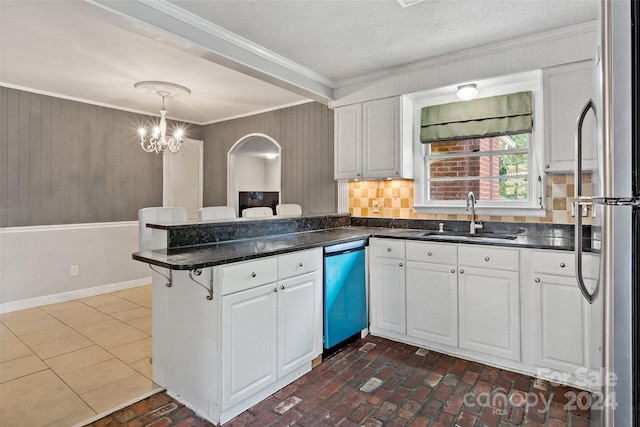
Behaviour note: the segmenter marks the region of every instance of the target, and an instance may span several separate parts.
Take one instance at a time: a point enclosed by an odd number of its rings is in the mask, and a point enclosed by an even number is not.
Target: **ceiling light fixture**
[[[173,137],[166,138],[167,122],[166,117],[167,111],[165,107],[165,98],[170,98],[178,96],[191,94],[191,91],[186,87],[171,83],[156,81],[143,81],[135,84],[134,88],[139,91],[154,95],[159,95],[162,99],[162,107],[160,111],[161,116],[159,126],[154,127],[151,135],[148,140],[145,138],[146,130],[144,127],[139,128],[140,141],[140,145],[144,151],[149,152],[164,153],[168,147],[170,153],[176,153],[181,149],[183,142],[183,130],[179,128],[174,133]]]
[[[476,98],[479,92],[477,88],[475,82],[470,84],[466,84],[458,86],[458,89],[456,95],[460,100],[464,101],[468,101]]]

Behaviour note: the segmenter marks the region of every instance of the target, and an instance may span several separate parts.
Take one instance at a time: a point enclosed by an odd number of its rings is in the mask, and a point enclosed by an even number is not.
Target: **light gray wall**
[[[0,227],[137,220],[137,211],[144,206],[162,206],[162,156],[144,152],[137,144],[136,127],[158,119],[147,116],[8,88],[0,87]],[[200,139],[200,126],[189,126],[187,132],[188,137]]]
[[[282,176],[281,193],[282,201],[286,203],[297,203],[301,205],[304,213],[319,213],[336,212],[337,204],[337,187],[333,177],[333,111],[326,106],[315,102],[305,104],[243,118],[213,124],[205,126],[203,131],[204,147],[204,206],[227,205],[227,153],[235,143],[248,134],[262,133],[276,140],[282,148],[281,153]]]

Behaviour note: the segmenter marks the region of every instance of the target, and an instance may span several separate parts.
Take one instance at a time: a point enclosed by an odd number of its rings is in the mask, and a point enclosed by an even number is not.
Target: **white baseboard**
[[[153,278],[149,277],[138,279],[84,289],[33,298],[22,300],[9,302],[0,304],[0,314],[7,313],[57,303],[118,291],[142,286],[150,284]]]

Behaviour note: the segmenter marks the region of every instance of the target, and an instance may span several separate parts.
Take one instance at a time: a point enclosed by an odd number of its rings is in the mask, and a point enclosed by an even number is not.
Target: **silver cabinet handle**
[[[404,264],[403,263],[399,263],[399,266],[402,267],[403,267]]]
[[[541,281],[540,278],[535,278],[535,282],[538,283],[542,282]]]
[[[451,273],[455,273],[455,269],[451,269]]]
[[[566,267],[565,266],[565,263],[561,263],[560,266],[562,268]]]
[[[461,269],[460,272],[460,274],[464,274],[464,270]]]
[[[281,285],[280,288],[282,290],[286,289],[285,288],[284,285]]]
[[[298,266],[301,267],[303,267],[303,263],[301,261]]]
[[[487,262],[490,261],[490,257],[487,256],[483,259]]]
[[[275,293],[277,292],[277,288],[274,287],[273,290],[274,294]]]
[[[544,168],[545,166],[545,169],[549,169],[550,167],[550,165],[549,164],[545,164]]]
[[[391,248],[387,248],[387,252],[391,252],[393,250]]]
[[[428,256],[432,256],[432,252],[428,252],[427,254]]]
[[[252,278],[255,278],[256,277],[256,273],[254,272],[252,272],[251,275]]]

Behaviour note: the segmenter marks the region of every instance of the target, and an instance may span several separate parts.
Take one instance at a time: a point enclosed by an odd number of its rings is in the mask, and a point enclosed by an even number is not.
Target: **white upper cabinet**
[[[392,97],[343,107],[335,109],[335,179],[370,179],[393,178],[413,178],[411,108],[410,101],[402,97]]]
[[[572,172],[574,168],[576,127],[579,114],[588,101],[595,98],[595,81],[596,69],[593,61],[583,61],[574,63],[543,69],[545,139],[544,170],[548,172]],[[585,119],[583,127],[583,170],[592,170],[595,165],[595,155],[596,127],[594,113],[590,110]]]
[[[334,161],[334,177],[336,180],[355,179],[362,178],[362,104],[355,104],[336,109],[334,115],[334,136],[335,140]]]

